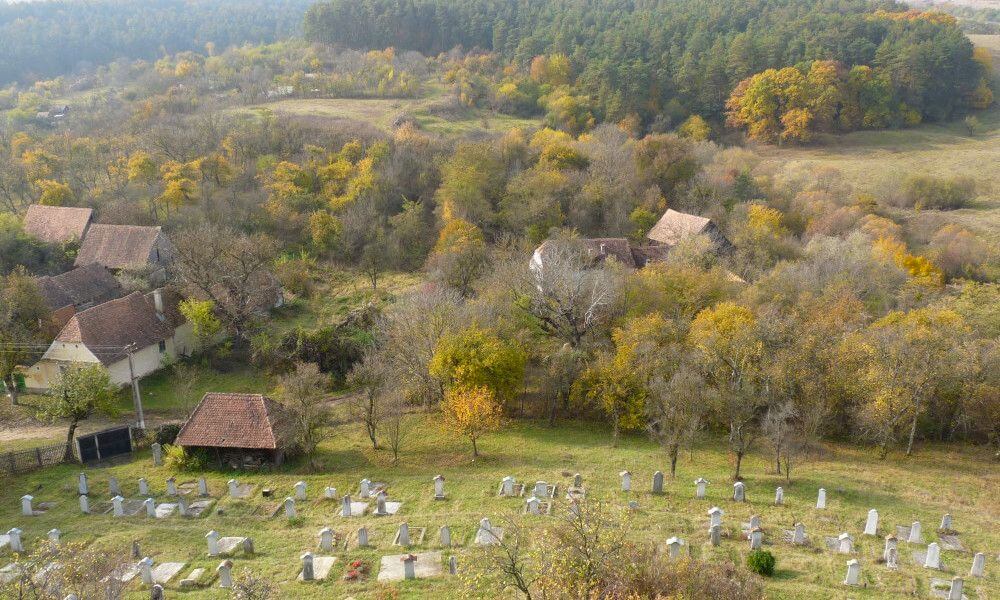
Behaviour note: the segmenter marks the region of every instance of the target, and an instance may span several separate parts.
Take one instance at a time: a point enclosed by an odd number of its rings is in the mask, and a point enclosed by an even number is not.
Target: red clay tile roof
[[[625,266],[632,267],[636,266],[628,240],[624,238],[588,238],[582,240],[589,254],[594,258],[595,262],[604,261],[608,256],[613,257],[620,263]]]
[[[97,263],[112,269],[139,268],[149,265],[151,252],[161,232],[160,227],[121,225],[93,224],[90,228],[79,250],[75,264],[79,266],[93,263]]]
[[[98,304],[119,297],[122,291],[119,282],[107,269],[100,265],[94,263],[54,276],[42,276],[35,279],[49,309],[54,311],[67,306],[81,306]]]
[[[258,449],[274,450],[283,447],[287,442],[288,421],[286,412],[278,403],[261,394],[208,392],[203,398],[178,433],[175,443],[182,446]]]
[[[137,349],[142,349],[174,336],[174,327],[158,317],[151,301],[147,301],[141,292],[134,292],[126,297],[106,302],[77,313],[67,323],[56,337],[57,341],[69,343],[83,343],[105,366],[126,357],[124,347],[134,343]]]
[[[24,222],[24,228],[25,232],[46,242],[55,243],[61,243],[75,239],[82,240],[92,217],[92,210],[88,208],[62,207],[55,206],[31,205],[27,211]]]

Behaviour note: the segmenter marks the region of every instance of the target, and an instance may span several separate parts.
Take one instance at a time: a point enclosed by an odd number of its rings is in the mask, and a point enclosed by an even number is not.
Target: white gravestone
[[[389,514],[387,510],[386,503],[386,495],[380,492],[380,493],[376,495],[376,509],[375,516],[385,516]]]
[[[849,554],[853,552],[853,538],[846,532],[839,535],[838,538],[838,552],[844,554]]]
[[[712,525],[709,530],[710,536],[710,542],[712,546],[716,547],[720,545],[721,541],[721,525]]]
[[[369,544],[369,538],[368,531],[366,527],[360,527],[357,533],[358,539],[358,545],[361,547],[367,547]]]
[[[548,486],[547,482],[543,481],[537,481],[534,487],[533,493],[535,497],[546,497],[547,495]]]
[[[412,580],[416,578],[415,564],[417,559],[416,555],[410,554],[402,557],[404,568],[404,579],[408,580]]]
[[[198,478],[198,490],[199,496],[205,497],[209,495],[208,487],[206,479],[203,477]]]
[[[943,531],[950,531],[952,528],[952,516],[949,514],[944,514],[941,521],[940,527],[939,529]]]
[[[220,535],[216,530],[212,530],[206,534],[208,552],[208,556],[212,557],[216,557],[220,555],[219,546],[219,539]]]
[[[506,497],[514,496],[514,488],[515,480],[512,476],[507,476],[503,478],[501,488],[502,491],[501,494]]]
[[[955,576],[952,580],[948,595],[948,600],[962,600],[963,594],[964,581],[961,577]]]
[[[442,475],[438,475],[433,478],[434,488],[434,500],[445,500],[445,494],[444,487],[445,479]]]
[[[722,522],[722,517],[724,513],[719,507],[713,507],[707,513],[710,517],[710,527],[717,525],[721,526]]]
[[[760,515],[754,515],[750,517],[749,525],[749,529],[752,530],[757,528],[761,528],[762,520]]]
[[[683,544],[683,540],[677,537],[670,537],[666,542],[669,552],[669,557],[674,560],[680,556],[680,549]]]
[[[166,480],[166,492],[168,496],[177,496],[178,494],[176,486],[176,477],[171,477]]]
[[[306,493],[307,485],[304,481],[300,481],[295,484],[294,488],[295,492],[295,499],[302,501],[306,500]]]
[[[826,491],[824,488],[820,488],[818,492],[816,507],[818,509],[826,509]]]
[[[51,548],[54,552],[57,549],[60,543],[60,539],[61,533],[59,529],[54,528],[47,533]]]
[[[151,447],[154,466],[163,466],[162,451],[162,446],[158,443],[152,443]]]
[[[122,495],[122,491],[118,479],[114,476],[109,477],[109,491],[112,496]]]
[[[537,515],[540,514],[539,505],[539,501],[534,495],[526,500],[525,509],[525,513]]]
[[[751,550],[757,550],[761,549],[762,545],[763,537],[763,530],[758,527],[753,529],[752,529],[749,535],[749,542]]]
[[[927,546],[926,555],[924,563],[924,568],[935,569],[935,570],[940,569],[940,547],[936,542],[932,542]]]
[[[295,499],[290,497],[286,497],[284,501],[284,510],[286,518],[292,519],[296,517],[297,513],[295,505]]]
[[[446,525],[441,527],[439,531],[440,537],[441,545],[445,547],[451,547],[451,532],[449,527]]]
[[[910,543],[921,543],[922,539],[921,532],[921,525],[919,521],[916,521],[912,523],[909,536],[907,542]]]
[[[736,482],[734,485],[734,492],[733,497],[734,501],[739,502],[745,502],[745,484],[742,482]]]
[[[626,470],[619,473],[621,480],[621,487],[622,491],[627,492],[631,491],[631,473]]]
[[[229,494],[231,498],[237,498],[239,494],[238,491],[238,483],[236,479],[231,479],[227,482]]]
[[[79,502],[81,513],[86,514],[90,514],[89,499],[87,495],[79,495]]]
[[[226,560],[221,562],[217,568],[217,572],[219,577],[219,588],[229,589],[233,587],[232,576],[232,570],[233,562],[230,560]]]
[[[887,562],[889,561],[891,553],[896,552],[898,547],[898,540],[895,535],[890,534],[885,537],[885,543],[883,555],[883,560]]]
[[[652,493],[659,494],[663,492],[664,474],[660,471],[656,471],[653,476],[652,487]]]
[[[149,557],[144,557],[139,563],[140,574],[143,584],[150,586],[154,583],[152,570],[153,560]]]
[[[341,513],[343,517],[352,517],[352,503],[350,495],[345,495],[342,500],[342,509]]]
[[[142,502],[145,508],[147,517],[156,517],[155,502],[153,498],[148,498]]]
[[[360,483],[359,495],[361,499],[366,499],[370,497],[371,493],[371,481],[368,479],[362,479]]]
[[[805,544],[805,529],[804,524],[800,523],[796,523],[795,527],[792,540],[794,545],[801,545]]]
[[[319,531],[319,543],[320,549],[326,552],[331,552],[333,549],[333,542],[334,534],[333,530],[328,527],[326,527]]]
[[[409,529],[408,524],[404,522],[399,526],[397,534],[397,541],[398,545],[406,547],[410,545],[410,540]]]
[[[864,531],[864,535],[876,536],[879,518],[877,510],[873,508],[869,510]]]
[[[112,498],[113,510],[113,517],[123,517],[124,515],[123,504],[124,498],[120,496],[116,496]]]
[[[985,570],[985,553],[980,552],[975,554],[970,572],[970,575],[974,577],[983,577]]]
[[[78,476],[78,491],[79,495],[87,495],[89,492],[89,488],[87,475],[81,471]]]
[[[844,584],[850,586],[855,586],[859,585],[860,569],[860,564],[857,559],[853,559],[847,562],[847,572]]]
[[[177,510],[180,517],[185,517],[189,516],[189,509],[186,498],[182,496],[178,496],[177,501]]]
[[[695,482],[696,488],[696,498],[700,499],[705,497],[706,493],[706,487],[709,481],[703,478],[699,477]]]
[[[776,488],[774,504],[777,506],[783,505],[783,488],[780,486]]]
[[[140,496],[149,496],[150,492],[148,482],[145,478],[140,478],[138,481],[138,491]]]
[[[21,499],[21,512],[23,516],[33,516],[33,508],[32,506],[33,496],[29,495],[24,495]]]
[[[327,486],[324,490],[324,497],[327,499],[335,499],[337,496],[337,492],[336,488]]]
[[[10,549],[14,552],[22,553],[25,551],[21,536],[22,530],[18,528],[12,528],[7,533]]]
[[[302,566],[302,570],[301,577],[303,581],[312,581],[314,578],[314,567],[313,563],[314,557],[312,553],[307,552],[301,556]]]

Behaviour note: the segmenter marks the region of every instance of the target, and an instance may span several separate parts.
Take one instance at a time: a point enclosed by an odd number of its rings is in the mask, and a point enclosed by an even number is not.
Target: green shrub
[[[174,443],[182,425],[173,423],[175,424],[166,424],[161,426],[156,430],[155,437],[155,441],[163,446]]]
[[[761,550],[755,550],[750,553],[747,558],[747,566],[749,570],[760,575],[768,577],[773,576],[776,561],[775,557],[769,551]]]
[[[172,469],[176,471],[199,471],[204,469],[208,461],[205,453],[201,451],[194,451],[188,452],[182,447],[174,445],[167,445],[164,447],[165,459],[165,464]]]
[[[962,208],[972,199],[975,193],[975,183],[972,179],[965,177],[957,177],[949,179],[945,179],[924,175],[916,175],[907,179],[905,186],[905,195],[907,203],[917,209],[929,209],[946,210]]]

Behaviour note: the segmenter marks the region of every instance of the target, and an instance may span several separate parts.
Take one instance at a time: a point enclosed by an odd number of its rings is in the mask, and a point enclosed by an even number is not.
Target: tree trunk
[[[780,449],[776,449],[776,473],[780,475],[782,473],[781,462],[781,454]]]
[[[478,458],[478,451],[476,439],[475,437],[471,438],[472,443],[474,452],[474,458]]]
[[[613,428],[613,447],[616,448],[618,447],[619,439],[619,425],[617,417],[614,417]]]
[[[4,379],[4,384],[10,397],[12,406],[17,406],[18,404],[19,394],[13,373],[10,373]]]
[[[675,478],[676,472],[676,466],[678,458],[679,450],[679,445],[674,443],[671,447],[669,452],[670,456],[670,475],[672,479]]]
[[[913,448],[914,441],[919,415],[920,402],[918,400],[914,408],[914,413],[908,440],[908,443],[906,452],[906,456],[911,456]]]
[[[73,441],[78,422],[75,418],[69,424],[67,436],[66,447],[64,457],[64,462],[72,462],[73,458]]]
[[[740,451],[736,451],[736,458],[735,471],[733,479],[735,481],[740,481],[741,464],[744,453],[744,451]]]
[[[557,408],[561,394],[560,392],[552,397],[550,405],[549,423],[549,427],[554,427],[555,425],[556,416]]]

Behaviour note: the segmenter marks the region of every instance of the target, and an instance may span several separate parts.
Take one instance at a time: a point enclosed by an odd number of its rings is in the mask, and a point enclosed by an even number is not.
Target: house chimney
[[[162,289],[158,288],[152,291],[154,306],[157,315],[162,319],[164,315],[164,309],[162,293]]]

